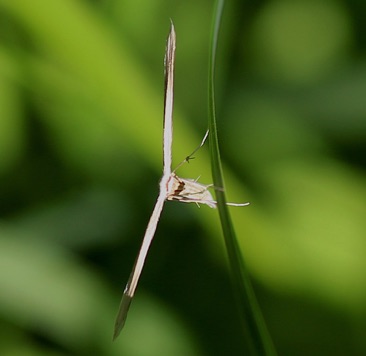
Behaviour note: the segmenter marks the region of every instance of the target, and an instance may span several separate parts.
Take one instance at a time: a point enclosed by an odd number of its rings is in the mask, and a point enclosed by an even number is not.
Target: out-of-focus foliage
[[[233,302],[216,212],[207,208],[167,203],[125,328],[116,343],[111,342],[115,313],[154,203],[161,166],[163,82],[162,61],[170,17],[174,21],[177,34],[177,48],[173,159],[177,164],[198,144],[207,127],[207,60],[212,4],[208,1],[150,1],[0,0],[0,355],[32,355],[91,354],[114,355],[236,355],[244,353],[241,330]],[[279,354],[298,355],[357,355],[366,354],[366,186],[365,182],[366,132],[366,79],[364,5],[361,1],[276,1],[257,3],[228,2],[225,12],[217,63],[217,93],[219,134],[229,200],[251,202],[250,207],[231,209],[241,247],[256,286],[258,298]],[[191,163],[182,168],[179,175],[210,183],[209,153],[203,148]]]

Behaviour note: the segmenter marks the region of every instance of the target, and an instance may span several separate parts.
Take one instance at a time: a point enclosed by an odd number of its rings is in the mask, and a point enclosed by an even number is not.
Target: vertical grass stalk
[[[238,244],[228,208],[226,205],[225,189],[216,191],[218,209],[230,266],[234,290],[243,325],[243,330],[248,347],[252,355],[277,355],[266,326],[260,309],[256,299],[245,263]],[[209,59],[208,93],[210,144],[211,161],[214,186],[225,188],[224,183],[219,150],[215,108],[214,83],[215,62],[219,30],[224,4],[224,0],[216,0],[212,26]]]

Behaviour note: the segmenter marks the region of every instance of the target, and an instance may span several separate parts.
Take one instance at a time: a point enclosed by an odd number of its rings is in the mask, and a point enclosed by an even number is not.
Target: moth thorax
[[[167,199],[170,200],[174,196],[179,195],[179,194],[184,188],[184,183],[179,179],[175,173],[172,173],[169,178],[166,185],[167,193]]]

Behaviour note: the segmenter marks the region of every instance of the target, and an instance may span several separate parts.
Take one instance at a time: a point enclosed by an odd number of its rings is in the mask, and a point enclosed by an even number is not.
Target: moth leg
[[[173,173],[175,173],[183,164],[188,163],[189,163],[190,160],[194,159],[193,155],[202,147],[207,139],[209,132],[209,130],[207,130],[199,146],[189,155],[173,170]]]

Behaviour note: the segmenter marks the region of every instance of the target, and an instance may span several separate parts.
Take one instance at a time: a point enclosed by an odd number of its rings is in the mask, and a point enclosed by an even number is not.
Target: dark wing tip
[[[113,338],[113,341],[118,337],[125,324],[125,323],[127,316],[128,311],[132,300],[132,297],[126,294],[124,294],[122,298],[117,316],[115,323]]]

